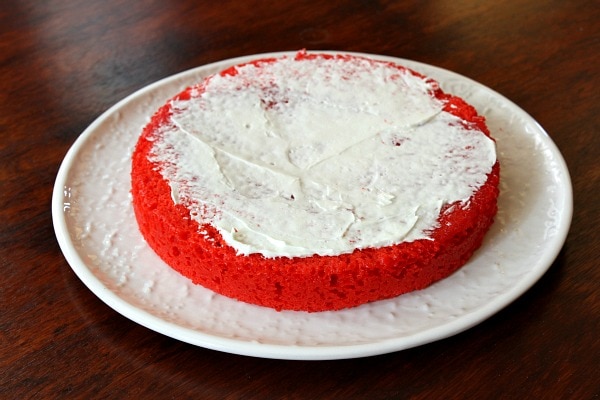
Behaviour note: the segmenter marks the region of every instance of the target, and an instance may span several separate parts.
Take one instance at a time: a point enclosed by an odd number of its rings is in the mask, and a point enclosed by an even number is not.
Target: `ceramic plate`
[[[263,57],[279,56],[287,53],[275,53],[232,59],[196,68],[162,80],[140,90],[110,108],[83,132],[66,155],[58,174],[53,192],[52,209],[55,231],[62,250],[70,266],[87,287],[109,306],[126,317],[150,329],[191,344],[225,352],[267,358],[316,360],[362,357],[402,350],[454,335],[479,323],[503,308],[531,287],[551,265],[564,243],[572,217],[572,192],[569,174],[562,156],[546,133],[526,112],[504,97],[477,82],[443,69],[408,60],[372,55],[367,56],[399,63],[438,80],[443,90],[464,98],[487,118],[489,128],[496,140],[501,169],[501,180],[498,215],[481,248],[466,265],[453,275],[424,290],[342,311],[315,313],[276,311],[232,300],[195,285],[172,270],[158,258],[146,244],[138,231],[130,199],[130,156],[142,128],[156,109],[187,86],[231,65]]]

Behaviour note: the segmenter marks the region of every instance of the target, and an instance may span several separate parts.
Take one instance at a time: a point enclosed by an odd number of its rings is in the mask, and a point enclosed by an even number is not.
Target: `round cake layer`
[[[201,105],[195,112],[209,112],[207,104],[197,101],[210,93],[215,77],[209,79],[179,94],[158,111],[144,130],[133,155],[132,174],[133,205],[140,230],[149,244],[166,263],[193,281],[226,296],[272,308],[311,311],[335,310],[391,297],[422,288],[449,275],[465,263],[479,246],[495,215],[499,170],[495,158],[474,175],[475,183],[464,183],[471,191],[449,201],[444,197],[439,199],[432,226],[409,225],[399,240],[392,229],[378,227],[368,232],[369,225],[359,223],[373,216],[378,221],[390,218],[379,213],[383,209],[399,212],[389,206],[402,195],[388,186],[375,186],[378,196],[372,205],[361,203],[352,214],[358,223],[346,229],[346,234],[332,240],[315,238],[317,250],[310,254],[311,237],[297,239],[294,233],[284,233],[286,240],[268,240],[278,244],[291,238],[301,245],[288,246],[283,254],[276,253],[277,247],[260,252],[261,241],[246,237],[256,231],[255,227],[243,235],[245,246],[240,246],[236,226],[228,233],[217,221],[230,210],[219,208],[228,204],[227,200],[208,200],[204,190],[199,194],[193,190],[197,181],[204,181],[208,175],[231,175],[231,170],[215,170],[201,163],[196,176],[184,175],[180,182],[173,173],[189,162],[181,155],[170,152],[175,145],[166,137],[176,128],[197,139],[206,147],[206,125],[194,137],[195,119],[191,124],[186,119],[190,104]],[[490,139],[484,120],[474,109],[459,98],[443,93],[433,81],[400,66],[357,57],[299,53],[291,62],[304,63],[331,61],[347,66],[357,62],[371,70],[390,70],[401,78],[421,82],[428,99],[419,99],[416,107],[405,102],[400,104],[412,111],[401,121],[408,126],[390,125],[404,134],[389,134],[390,129],[379,129],[376,139],[389,147],[404,147],[405,141],[414,139],[405,132],[418,132],[421,138],[430,133],[423,125],[445,123],[451,127],[439,132],[441,143],[451,134]],[[248,68],[264,71],[274,70],[266,67],[284,63],[278,59],[266,59],[228,69],[217,76],[238,82],[234,91],[250,91],[249,87],[258,87],[264,95],[265,79],[252,81],[243,71]],[[280,114],[296,100],[293,93],[281,96],[281,84],[271,75],[269,102],[264,96],[258,100],[260,107]],[[297,173],[295,169],[306,161],[322,165],[322,159],[290,157],[286,158],[295,165],[289,166],[279,159],[268,159],[269,165],[281,164],[286,174]],[[345,161],[347,145],[343,150],[344,157],[333,160],[329,169],[319,170],[319,179],[344,163],[360,165],[354,157]],[[471,157],[472,149],[483,145],[460,145],[466,151],[458,155],[440,157],[462,165],[460,159]],[[303,194],[293,186],[286,200],[298,205]],[[394,149],[377,151],[371,163],[379,157],[393,160]],[[343,205],[357,197],[338,189]],[[244,159],[252,167],[265,161],[248,156]],[[224,144],[211,141],[213,153],[223,151]],[[361,142],[358,150],[381,145],[369,137],[373,144]],[[358,82],[365,78],[350,74],[342,79]],[[301,70],[293,70],[292,78],[302,81]],[[354,141],[342,131],[334,134],[348,141]],[[239,191],[233,176],[225,181]],[[452,172],[442,180],[452,186]],[[259,216],[258,226],[272,222]],[[373,187],[357,182],[362,192]],[[225,193],[210,193],[214,198],[223,199]],[[257,219],[253,216],[248,223],[240,224],[241,230]],[[347,242],[361,244],[347,250]],[[274,206],[268,205],[265,213],[282,202],[278,199]],[[354,96],[361,97],[361,88],[359,84]],[[278,228],[269,232],[270,237],[282,230]],[[464,170],[471,171],[478,169],[469,164]],[[274,209],[274,220],[283,220]],[[387,125],[394,116],[384,115]],[[351,177],[354,172],[349,167],[344,170]],[[391,239],[380,235],[390,230]],[[321,157],[331,159],[327,149]],[[235,109],[235,113],[245,114],[245,109]],[[335,203],[333,210],[344,208]],[[366,240],[359,235],[368,231]],[[326,203],[319,197],[319,207]],[[369,120],[368,127],[378,122]],[[212,126],[220,121],[211,119]],[[292,253],[300,248],[299,256]],[[239,159],[240,149],[235,154]]]

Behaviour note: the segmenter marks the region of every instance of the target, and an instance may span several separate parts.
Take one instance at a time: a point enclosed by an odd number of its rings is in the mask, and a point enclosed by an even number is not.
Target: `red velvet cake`
[[[181,92],[156,112],[140,136],[132,158],[132,200],[140,231],[153,250],[171,267],[196,283],[228,297],[278,310],[322,311],[348,308],[422,289],[449,275],[466,263],[481,243],[497,212],[499,169],[494,146],[483,117],[462,99],[443,92],[435,81],[397,64],[361,57],[300,52],[292,57],[261,59],[224,70]]]

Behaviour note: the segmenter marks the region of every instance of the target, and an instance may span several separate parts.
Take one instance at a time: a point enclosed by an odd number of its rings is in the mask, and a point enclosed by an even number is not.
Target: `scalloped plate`
[[[488,125],[496,141],[501,168],[501,180],[498,215],[481,248],[466,265],[453,275],[423,290],[341,311],[316,313],[277,311],[232,300],[192,283],[172,270],[153,253],[138,231],[130,199],[130,156],[142,128],[157,108],[186,87],[229,66],[259,58],[295,53],[270,53],[226,60],[190,70],[159,81],[136,92],[110,108],[84,131],[68,152],[60,168],[53,191],[52,210],[55,232],[66,259],[76,274],[92,292],[117,312],[150,329],[191,344],[225,352],[267,358],[312,360],[362,357],[402,350],[454,335],[479,323],[505,307],[531,287],[550,267],[565,241],[572,217],[572,189],[567,167],[559,151],[540,125],[517,105],[485,86],[452,72],[413,61],[377,55],[350,53],[395,62],[438,80],[443,90],[462,97],[487,118]]]

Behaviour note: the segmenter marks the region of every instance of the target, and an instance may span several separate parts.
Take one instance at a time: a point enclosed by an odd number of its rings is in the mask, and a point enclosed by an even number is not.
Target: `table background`
[[[324,398],[415,399],[458,398],[562,398],[585,399],[600,397],[600,341],[599,196],[600,60],[600,8],[594,1],[511,1],[497,2],[451,1],[236,1],[34,1],[5,2],[0,9],[0,255],[0,398],[281,398],[304,399]],[[451,70],[495,89],[531,114],[547,131],[564,156],[572,176],[575,208],[570,234],[556,261],[538,283],[510,306],[474,328],[453,337],[413,349],[369,358],[332,361],[282,361],[239,356],[196,347],[159,335],[120,316],[94,296],[73,273],[61,253],[53,232],[50,208],[52,188],[60,162],[80,133],[99,115],[123,97],[157,80],[203,64],[243,55],[305,48],[375,53],[415,60]]]

